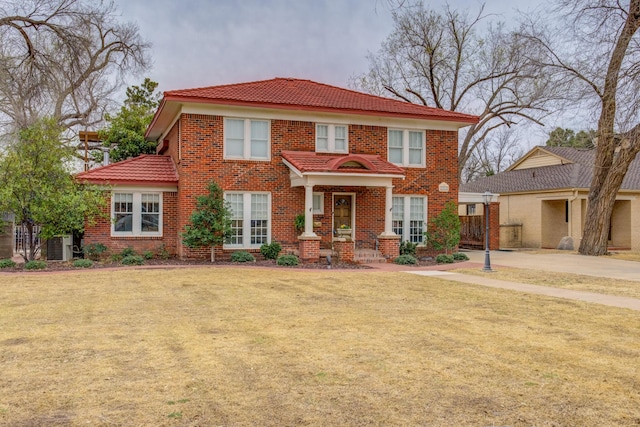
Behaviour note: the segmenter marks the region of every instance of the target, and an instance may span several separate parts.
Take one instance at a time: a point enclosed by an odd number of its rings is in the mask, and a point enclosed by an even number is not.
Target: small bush
[[[0,269],[3,268],[12,268],[16,266],[16,263],[10,259],[2,259],[4,260],[0,260]]]
[[[255,257],[250,253],[246,251],[238,251],[231,254],[231,261],[233,262],[237,262],[241,263],[246,262],[253,262],[255,261]]]
[[[409,241],[405,241],[401,242],[399,250],[400,250],[400,255],[410,255],[414,257],[416,256],[417,247],[417,243],[413,243]]]
[[[469,257],[464,253],[458,252],[453,254],[453,259],[457,261],[464,261],[469,260]]]
[[[120,262],[123,258],[124,257],[120,254],[113,254],[110,256],[110,260],[113,262]]]
[[[128,248],[123,249],[120,254],[123,257],[121,258],[125,258],[129,256],[133,256],[137,255],[136,251],[131,247],[126,247]]]
[[[412,255],[408,254],[403,254],[394,259],[393,263],[403,265],[413,265],[417,264],[418,260]]]
[[[24,268],[24,269],[29,270],[38,270],[45,269],[47,268],[47,264],[45,261],[39,260],[33,260],[25,263]]]
[[[164,243],[158,247],[158,248],[156,252],[157,257],[161,259],[166,260],[170,258],[171,256],[170,252],[167,249]]]
[[[73,262],[73,267],[78,268],[89,268],[93,267],[94,262],[88,259],[78,259]]]
[[[142,256],[134,255],[131,255],[123,257],[121,263],[124,265],[143,265],[144,263],[144,259]]]
[[[299,260],[297,256],[293,255],[284,255],[277,258],[277,265],[282,266],[296,266],[299,264]]]
[[[279,254],[281,251],[281,245],[277,242],[273,242],[270,244],[264,244],[260,247],[260,251],[262,255],[263,255],[265,259],[277,259]]]
[[[153,251],[149,250],[148,250],[143,253],[143,255],[144,259],[149,260],[154,258],[154,254]]]
[[[101,243],[91,243],[93,244],[88,244],[84,246],[83,251],[86,257],[94,261],[98,261],[103,253],[107,251],[107,247]]]
[[[452,263],[454,262],[454,258],[453,255],[444,254],[440,254],[436,256],[436,262],[439,264],[445,264]]]

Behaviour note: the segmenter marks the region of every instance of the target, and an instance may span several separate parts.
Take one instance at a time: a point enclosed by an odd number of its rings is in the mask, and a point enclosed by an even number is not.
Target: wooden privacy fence
[[[475,215],[473,216],[460,216],[460,221],[461,225],[460,236],[461,237],[459,247],[470,249],[484,249],[485,243],[485,229],[484,216]]]

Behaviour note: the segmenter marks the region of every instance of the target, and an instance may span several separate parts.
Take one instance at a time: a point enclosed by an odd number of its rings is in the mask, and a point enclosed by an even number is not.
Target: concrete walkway
[[[540,253],[532,253],[525,251],[490,251],[490,257],[492,268],[497,268],[504,266],[537,270],[585,275],[640,282],[640,262],[629,261],[614,259],[606,256],[596,257],[574,254],[552,253],[548,254]],[[485,251],[470,251],[466,253],[471,261],[484,264]]]
[[[406,271],[403,272],[424,276],[429,276],[464,283],[497,288],[513,290],[526,293],[542,295],[559,298],[575,300],[640,311],[640,299],[616,296],[558,288],[520,283],[509,281],[499,280],[488,277],[467,275],[445,271],[428,270],[418,270]]]
[[[492,268],[497,269],[504,266],[547,271],[587,275],[591,276],[609,278],[613,280],[628,280],[640,282],[640,263],[613,259],[606,257],[589,257],[572,254],[535,254],[524,252],[491,251],[490,255]],[[475,276],[430,269],[431,270],[405,270],[403,272],[425,276],[435,276],[442,279],[471,284],[518,291],[528,293],[581,301],[640,311],[640,299],[579,291],[500,280],[491,278],[489,272],[484,276]],[[485,251],[472,251],[466,253],[475,266],[482,267],[484,263]],[[469,265],[460,265],[461,268]]]

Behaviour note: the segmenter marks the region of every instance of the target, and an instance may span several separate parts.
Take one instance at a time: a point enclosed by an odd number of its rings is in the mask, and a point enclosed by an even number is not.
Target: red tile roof
[[[393,164],[383,159],[379,155],[361,154],[351,154],[347,155],[331,154],[325,154],[313,152],[291,151],[282,151],[282,157],[294,167],[302,173],[346,173],[369,174],[399,175],[398,177],[406,175],[404,169]]]
[[[76,179],[82,182],[97,184],[128,185],[141,185],[145,186],[162,185],[177,185],[178,181],[178,176],[173,161],[170,156],[150,155],[143,155],[125,160],[77,174]]]
[[[478,116],[459,113],[382,97],[306,80],[290,78],[276,78],[271,80],[180,90],[168,91],[164,93],[164,101],[184,101],[241,105],[267,106],[278,108],[291,108],[301,110],[335,111],[358,114],[407,117],[431,120],[439,120],[468,123],[478,123]]]

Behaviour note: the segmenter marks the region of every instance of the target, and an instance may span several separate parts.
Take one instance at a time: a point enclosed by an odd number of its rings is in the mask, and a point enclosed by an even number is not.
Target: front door
[[[343,229],[344,228],[352,228],[351,220],[352,196],[350,195],[334,195],[334,229],[337,229],[344,225]]]

